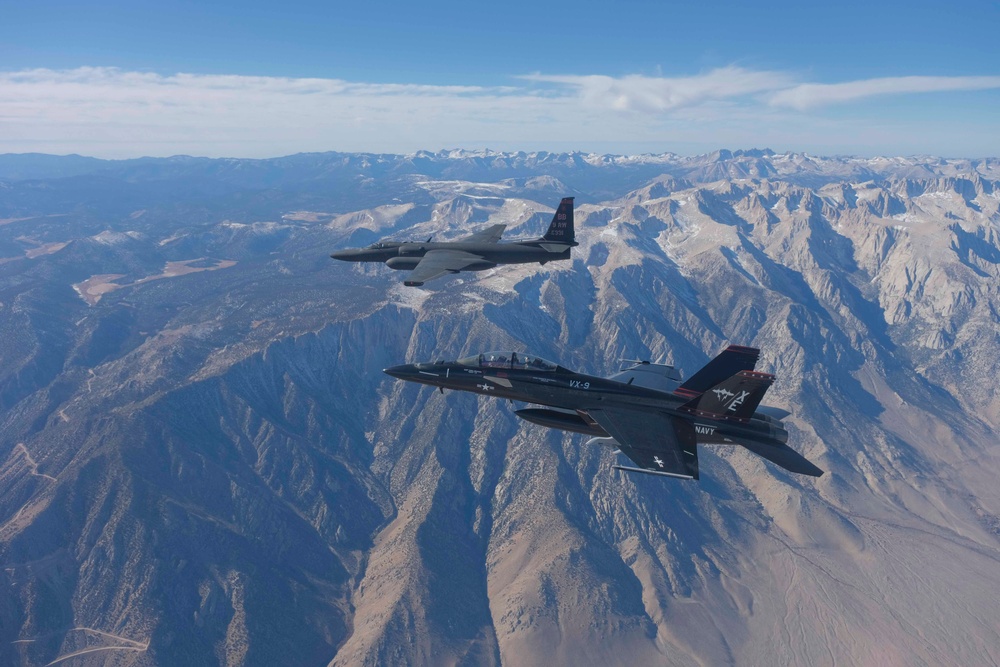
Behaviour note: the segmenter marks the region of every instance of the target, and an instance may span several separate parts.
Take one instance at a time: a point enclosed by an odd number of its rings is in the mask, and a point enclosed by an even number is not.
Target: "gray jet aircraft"
[[[539,239],[515,241],[506,243],[499,242],[506,225],[496,224],[462,239],[450,242],[408,242],[380,241],[366,248],[336,251],[330,255],[334,259],[358,262],[383,262],[392,269],[413,271],[403,283],[408,286],[419,286],[440,276],[467,271],[479,271],[493,268],[499,264],[538,263],[543,265],[550,261],[570,259],[571,247],[576,246],[573,219],[573,197],[562,198],[545,235]]]
[[[672,366],[636,361],[609,378],[580,374],[538,357],[514,352],[491,352],[450,362],[419,363],[385,368],[384,372],[398,379],[476,393],[546,406],[516,410],[515,415],[537,425],[594,436],[587,444],[597,443],[615,447],[636,465],[614,467],[619,470],[688,479],[699,479],[698,445],[739,445],[791,472],[818,477],[824,472],[786,444],[788,434],[781,420],[790,414],[787,410],[759,405],[775,376],[754,370],[760,351],[754,348],[730,346],[685,382]]]

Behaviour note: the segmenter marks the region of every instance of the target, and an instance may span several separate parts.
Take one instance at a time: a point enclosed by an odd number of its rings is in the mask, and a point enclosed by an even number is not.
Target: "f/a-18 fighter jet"
[[[334,259],[358,262],[383,262],[392,269],[413,271],[403,283],[408,286],[420,286],[435,278],[464,271],[479,271],[489,269],[501,264],[538,263],[570,259],[571,248],[576,245],[573,220],[573,197],[567,197],[562,199],[544,236],[538,239],[501,243],[500,238],[507,225],[496,224],[457,241],[443,242],[407,242],[381,241],[362,249],[339,250],[330,255]]]
[[[513,352],[492,352],[448,362],[419,363],[386,368],[384,372],[398,379],[514,400],[548,407],[517,409],[515,415],[537,425],[594,436],[589,442],[618,448],[635,466],[613,466],[620,470],[688,479],[699,479],[698,445],[739,445],[791,472],[818,477],[824,472],[787,445],[787,433],[781,420],[791,414],[783,409],[759,405],[775,376],[754,370],[760,350],[732,345],[684,382],[672,366],[634,361],[617,374],[604,378],[576,373],[539,357]]]

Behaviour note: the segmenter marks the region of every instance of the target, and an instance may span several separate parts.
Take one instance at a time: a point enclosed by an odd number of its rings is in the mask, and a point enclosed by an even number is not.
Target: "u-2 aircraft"
[[[791,413],[785,410],[759,404],[776,377],[755,370],[759,349],[731,345],[684,382],[674,367],[642,361],[633,363],[616,374],[606,378],[577,373],[538,357],[514,352],[490,352],[453,361],[409,364],[384,369],[385,373],[399,379],[453,389],[545,406],[515,410],[517,417],[542,426],[593,436],[589,442],[613,446],[631,460],[633,466],[613,466],[619,470],[687,479],[699,479],[698,445],[739,445],[791,472],[818,477],[824,472],[786,444],[788,434],[781,421]]]
[[[501,243],[500,239],[505,229],[506,224],[496,224],[457,241],[443,242],[412,242],[380,241],[365,248],[340,250],[329,255],[334,259],[357,262],[383,262],[392,269],[413,271],[403,283],[407,286],[418,286],[439,277],[464,271],[480,271],[490,269],[500,264],[537,263],[570,259],[571,248],[576,246],[573,216],[573,196],[562,199],[544,236],[538,239],[516,241]]]

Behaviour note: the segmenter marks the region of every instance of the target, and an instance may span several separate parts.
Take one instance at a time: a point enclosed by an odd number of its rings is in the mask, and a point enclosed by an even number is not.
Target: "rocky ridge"
[[[996,664],[1000,542],[996,370],[1000,203],[993,161],[829,159],[729,151],[698,158],[606,158],[457,153],[378,158],[416,165],[405,186],[350,208],[347,187],[326,197],[288,191],[288,173],[262,186],[258,176],[169,206],[162,195],[187,179],[162,162],[120,166],[134,184],[158,173],[157,190],[132,189],[129,204],[96,198],[67,210],[82,177],[7,183],[13,192],[0,214],[0,280],[0,575],[11,595],[0,601],[0,662],[39,666],[75,653],[78,664],[540,664]],[[817,481],[788,474],[739,449],[703,448],[700,485],[625,476],[610,470],[615,455],[569,436],[520,423],[504,403],[396,383],[379,372],[385,365],[500,348],[526,349],[582,371],[610,373],[620,357],[665,360],[689,374],[730,341],[762,348],[761,368],[779,376],[768,401],[791,410],[789,443],[829,472]],[[510,236],[538,235],[564,187],[593,165],[612,171],[621,191],[610,198],[580,193],[574,262],[534,267],[506,267],[413,290],[385,267],[332,265],[327,250],[387,235],[455,237],[487,223],[507,222]],[[71,286],[94,276],[116,274],[121,285],[90,306]],[[200,258],[236,262],[224,268],[154,280],[166,264]],[[198,169],[256,173],[259,161],[206,161]],[[26,249],[66,242],[55,252],[28,257]],[[394,176],[370,172],[369,194]],[[284,159],[322,164],[323,155]]]

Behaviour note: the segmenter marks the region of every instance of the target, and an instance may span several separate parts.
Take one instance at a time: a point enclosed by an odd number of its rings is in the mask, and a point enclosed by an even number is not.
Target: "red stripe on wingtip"
[[[699,396],[703,393],[679,387],[673,391],[674,395],[685,398],[694,398]]]

